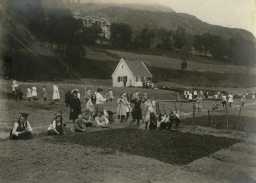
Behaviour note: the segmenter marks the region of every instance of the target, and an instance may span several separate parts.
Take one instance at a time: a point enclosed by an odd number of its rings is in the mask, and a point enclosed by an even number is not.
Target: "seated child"
[[[86,111],[82,114],[84,121],[85,119],[85,123],[86,127],[92,127],[93,126],[93,122],[94,120],[90,112],[91,111]]]
[[[20,113],[17,122],[14,122],[14,124],[12,129],[10,133],[10,139],[16,140],[19,139],[31,139],[32,137],[32,129],[28,120],[28,115],[30,114],[24,113]]]
[[[99,127],[106,128],[110,127],[109,124],[109,122],[108,117],[103,113],[105,112],[98,112],[95,118],[96,125]]]
[[[51,122],[48,128],[48,135],[63,135],[64,133],[64,127],[63,123],[62,114],[60,113],[56,113],[54,120]]]
[[[169,115],[166,113],[162,114],[158,117],[160,118],[158,122],[157,126],[160,130],[167,129],[168,129],[170,125],[169,126],[170,120]]]
[[[150,118],[149,129],[152,130],[156,129],[157,127],[157,115],[156,117],[155,113],[150,113]]]
[[[77,119],[75,121],[74,126],[75,132],[85,132],[86,130],[86,122],[88,122],[84,119],[82,114],[79,114]]]

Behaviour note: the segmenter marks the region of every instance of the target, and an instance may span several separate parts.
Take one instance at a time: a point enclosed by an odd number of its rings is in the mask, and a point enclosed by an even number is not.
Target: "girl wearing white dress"
[[[228,97],[228,103],[230,108],[231,108],[234,101],[233,95],[231,94],[229,94]]]
[[[55,101],[56,101],[60,100],[60,96],[59,89],[57,85],[53,85],[53,95],[52,99]]]
[[[32,92],[30,88],[27,88],[26,96],[29,102],[30,101],[31,101],[32,96]]]
[[[34,85],[32,88],[32,90],[31,94],[33,99],[36,100],[37,98],[37,89]]]

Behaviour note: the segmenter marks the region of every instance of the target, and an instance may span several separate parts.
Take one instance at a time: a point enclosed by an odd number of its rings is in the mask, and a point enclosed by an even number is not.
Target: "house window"
[[[138,78],[137,75],[135,79],[137,83],[139,81],[139,77]]]
[[[122,82],[122,77],[119,76],[117,79],[118,82]]]

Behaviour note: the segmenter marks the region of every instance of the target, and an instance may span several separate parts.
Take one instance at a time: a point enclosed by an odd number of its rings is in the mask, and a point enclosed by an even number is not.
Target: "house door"
[[[123,76],[123,86],[126,87],[127,85],[127,80],[128,80],[127,76]]]

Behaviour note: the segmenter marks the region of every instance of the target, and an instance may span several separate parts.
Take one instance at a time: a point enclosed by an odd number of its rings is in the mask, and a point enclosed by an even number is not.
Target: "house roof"
[[[149,71],[147,67],[144,63],[145,62],[139,61],[133,61],[125,60],[125,61],[127,64],[132,73],[136,76],[151,77],[152,77],[152,75],[150,71]]]

